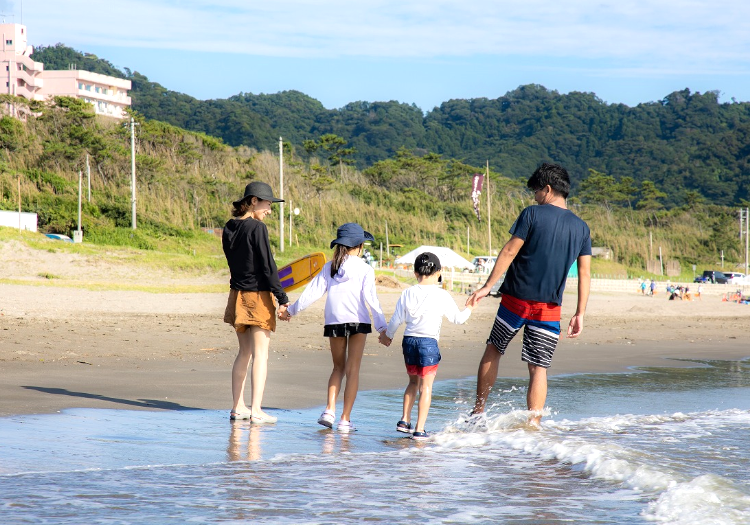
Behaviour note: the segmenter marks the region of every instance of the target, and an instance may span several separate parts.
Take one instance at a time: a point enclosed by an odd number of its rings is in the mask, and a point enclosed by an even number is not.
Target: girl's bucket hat
[[[337,229],[337,238],[331,242],[330,247],[332,248],[337,244],[349,247],[353,247],[358,246],[366,241],[374,241],[374,238],[372,234],[366,231],[357,223],[345,223]]]

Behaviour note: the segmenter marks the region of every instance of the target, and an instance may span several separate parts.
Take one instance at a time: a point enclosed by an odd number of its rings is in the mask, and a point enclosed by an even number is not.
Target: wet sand
[[[230,371],[236,352],[236,338],[231,327],[221,322],[227,294],[160,294],[126,291],[91,291],[77,288],[0,284],[0,416],[52,412],[71,407],[146,409],[230,409]],[[693,361],[671,360],[742,359],[750,356],[750,306],[724,302],[717,296],[705,296],[702,301],[667,301],[665,297],[644,297],[634,293],[596,293],[590,299],[582,337],[561,340],[549,375],[594,372],[623,372],[631,367],[695,365]],[[288,323],[280,323],[272,338],[264,406],[275,408],[298,408],[322,405],[331,364],[327,341],[322,335],[324,298]],[[440,344],[443,357],[437,379],[469,377],[474,375],[500,299],[484,298],[466,325],[457,326],[444,321]],[[389,349],[377,344],[377,337],[369,336],[361,373],[361,389],[401,389],[407,381],[399,348],[403,327]],[[527,373],[520,359],[521,336],[517,336],[501,363],[500,376],[523,377]],[[379,286],[379,298],[389,319],[401,290]],[[564,327],[575,308],[575,292],[568,292],[563,305]],[[455,295],[456,302],[463,303],[466,296]]]

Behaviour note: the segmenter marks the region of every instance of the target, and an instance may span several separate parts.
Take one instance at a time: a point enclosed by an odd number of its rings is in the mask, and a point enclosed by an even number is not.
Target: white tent
[[[441,265],[446,268],[474,269],[474,265],[469,261],[465,259],[449,248],[422,245],[418,248],[411,251],[396,259],[395,264],[413,264],[418,256],[425,252],[430,252],[436,255],[440,261]]]

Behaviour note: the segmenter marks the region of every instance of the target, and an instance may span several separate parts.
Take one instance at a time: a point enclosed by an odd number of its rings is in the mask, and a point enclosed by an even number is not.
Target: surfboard
[[[282,288],[286,291],[290,291],[303,286],[310,282],[322,269],[326,262],[326,257],[324,253],[320,252],[316,252],[302,257],[279,269],[278,273]]]

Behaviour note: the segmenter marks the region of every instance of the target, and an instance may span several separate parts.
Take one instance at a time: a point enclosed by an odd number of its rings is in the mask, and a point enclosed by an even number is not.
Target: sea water
[[[625,374],[574,375],[550,379],[547,414],[539,431],[526,426],[524,379],[499,379],[492,394],[486,419],[471,424],[464,422],[474,395],[475,379],[436,382],[428,426],[433,438],[417,443],[394,430],[401,413],[401,391],[360,392],[353,415],[358,431],[346,435],[315,424],[321,407],[304,410],[268,410],[279,417],[278,424],[262,426],[229,421],[227,411],[147,411],[75,409],[56,414],[0,418],[0,523],[67,524],[297,523],[371,522],[376,523],[632,524],[659,523],[708,525],[750,523],[750,362],[693,361],[692,367],[639,369]]]

